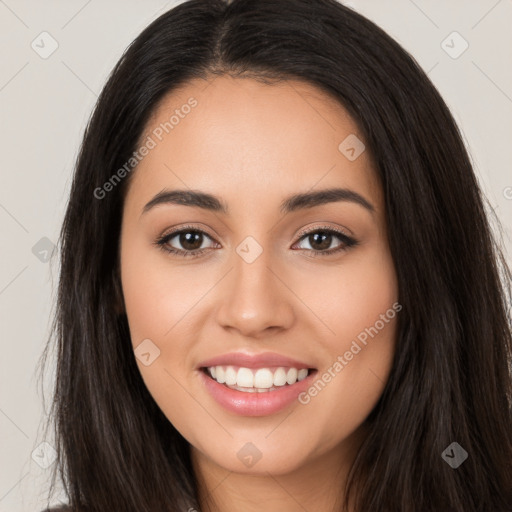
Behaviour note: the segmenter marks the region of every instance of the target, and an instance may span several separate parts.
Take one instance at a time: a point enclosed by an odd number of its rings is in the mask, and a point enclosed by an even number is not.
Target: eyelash
[[[320,251],[311,249],[301,249],[312,252],[312,257],[324,256],[328,256],[338,252],[345,251],[359,244],[358,241],[338,230],[328,227],[318,227],[312,230],[300,233],[298,242],[310,235],[314,234],[318,232],[336,235],[343,243],[338,247],[324,251]],[[180,249],[170,248],[166,245],[170,240],[178,235],[185,233],[200,233],[212,239],[205,231],[191,226],[184,226],[183,228],[164,235],[158,238],[154,243],[158,248],[169,254],[186,257],[200,257],[207,249],[202,249],[191,251],[185,251]]]

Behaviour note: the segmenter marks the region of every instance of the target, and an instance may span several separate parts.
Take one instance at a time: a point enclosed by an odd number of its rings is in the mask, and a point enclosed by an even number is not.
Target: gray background
[[[68,193],[73,165],[86,122],[108,74],[125,48],[149,22],[180,1],[146,0],[101,1],[96,0],[40,1],[0,0],[0,40],[2,64],[0,68],[1,151],[0,176],[0,326],[1,344],[0,367],[0,512],[37,511],[42,510],[52,459],[51,439],[42,438],[42,426],[49,404],[44,407],[36,372],[36,365],[46,339],[55,298],[58,270],[56,258],[46,261],[52,243],[56,243]],[[449,1],[403,0],[355,0],[346,3],[378,24],[406,48],[426,71],[446,101],[461,129],[483,189],[504,227],[504,243],[509,255],[512,251],[512,174],[511,170],[512,116],[512,0]],[[45,59],[40,54],[51,49],[50,36],[39,36],[45,30],[59,44],[57,50]],[[455,59],[465,42],[451,34],[457,31],[470,46]],[[45,396],[50,397],[52,375],[44,382]]]

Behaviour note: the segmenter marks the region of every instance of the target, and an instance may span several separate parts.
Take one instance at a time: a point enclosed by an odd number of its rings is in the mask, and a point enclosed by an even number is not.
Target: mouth
[[[316,368],[295,367],[275,366],[256,368],[250,368],[241,366],[227,365],[214,365],[216,366],[201,367],[200,370],[210,379],[230,389],[245,393],[265,393],[272,392],[291,387],[307,378],[317,372]]]
[[[206,392],[219,405],[228,412],[244,416],[262,416],[271,415],[288,408],[297,400],[298,396],[312,384],[314,375],[319,371],[306,361],[302,361],[274,352],[266,352],[254,354],[243,351],[220,355],[201,362],[195,367]]]
[[[253,417],[259,417],[271,415],[287,409],[294,404],[298,404],[298,398],[312,383],[317,370],[314,368],[277,366],[261,367],[257,368],[231,365],[200,366],[198,373],[206,391],[214,401],[225,410],[238,416]]]

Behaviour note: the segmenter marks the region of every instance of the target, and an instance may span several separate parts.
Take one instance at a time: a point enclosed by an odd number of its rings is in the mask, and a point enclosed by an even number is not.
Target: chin
[[[254,476],[268,476],[269,473],[273,475],[282,475],[294,472],[304,466],[309,458],[304,452],[298,453],[297,446],[281,447],[283,446],[269,446],[269,443],[257,442],[253,443],[249,441],[233,443],[234,447],[227,447],[219,453],[215,452],[210,452],[207,456],[217,465],[227,470],[232,472]],[[228,452],[230,456],[225,456]]]

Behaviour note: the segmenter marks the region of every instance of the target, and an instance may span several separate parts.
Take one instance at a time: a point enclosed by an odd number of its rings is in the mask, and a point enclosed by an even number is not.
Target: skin
[[[388,245],[382,192],[373,167],[369,149],[351,162],[337,148],[350,133],[364,140],[356,124],[336,100],[306,82],[290,81],[267,85],[248,78],[219,77],[192,81],[167,95],[150,118],[141,142],[193,96],[199,103],[143,159],[132,176],[124,204],[121,237],[121,281],[133,348],[149,338],[161,353],[148,367],[136,360],[144,381],[161,410],[192,446],[192,462],[201,482],[201,506],[216,511],[261,511],[298,511],[299,503],[309,512],[333,510],[349,467],[366,433],[362,424],[379,399],[389,375],[395,346],[396,316],[306,405],[296,401],[284,410],[268,416],[246,417],[225,410],[207,393],[196,369],[200,361],[229,352],[244,351],[253,354],[270,351],[308,362],[322,374],[349,349],[353,340],[398,301],[396,274]],[[340,186],[357,192],[373,205],[374,213],[351,201],[334,202],[282,215],[279,211],[280,204],[288,195]],[[184,205],[161,204],[142,214],[143,207],[163,189],[196,189],[216,195],[229,207],[229,215]],[[207,248],[198,258],[167,254],[153,243],[162,235],[189,224],[207,233],[195,247]],[[315,253],[344,245],[335,235],[323,248],[310,237],[298,237],[304,227],[311,231],[327,227],[341,230],[357,239],[358,245],[327,256],[311,257]],[[264,251],[249,265],[235,250],[247,236],[252,236]],[[245,467],[236,454],[249,441],[261,452],[261,459],[251,467]],[[167,243],[172,247],[185,250],[178,235]]]

